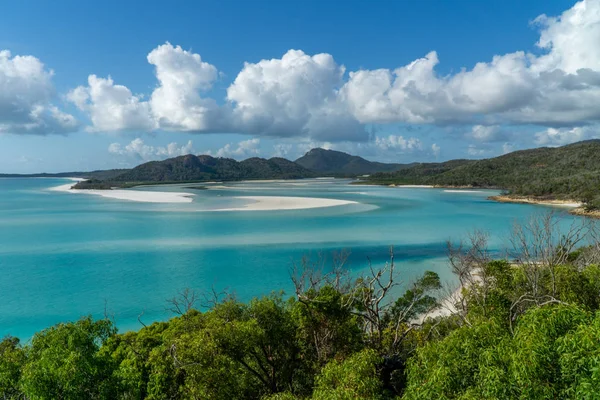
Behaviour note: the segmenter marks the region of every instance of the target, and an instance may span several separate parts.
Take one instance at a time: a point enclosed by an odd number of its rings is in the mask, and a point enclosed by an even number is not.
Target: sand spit
[[[74,185],[73,183],[52,187],[48,190],[77,194],[84,194],[95,195],[107,198],[139,202],[154,203],[189,203],[193,201],[192,196],[195,195],[191,193],[175,192],[166,192],[144,191],[119,189],[111,190],[89,190],[71,189]],[[75,178],[67,178],[73,181],[80,181],[83,179]]]
[[[434,186],[430,185],[400,185],[392,184],[388,186],[390,187],[403,188],[434,188]]]
[[[332,199],[322,198],[296,197],[262,196],[241,196],[233,198],[253,201],[245,206],[212,210],[210,211],[262,211],[285,210],[293,210],[319,208],[338,206],[352,204],[358,204],[358,202],[352,201]]]

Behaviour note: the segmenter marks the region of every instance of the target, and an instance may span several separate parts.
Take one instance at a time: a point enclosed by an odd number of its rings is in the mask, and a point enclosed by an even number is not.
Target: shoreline
[[[323,208],[360,203],[354,201],[324,198],[302,197],[268,196],[236,196],[235,199],[249,200],[250,202],[242,206],[218,209],[196,210],[200,212],[254,211],[268,211],[295,210]],[[84,180],[80,178],[63,178],[73,182],[49,188],[48,190],[57,192],[61,192],[75,194],[86,194],[121,200],[150,203],[191,203],[195,194],[183,192],[169,192],[149,191],[118,189],[107,190],[83,189],[73,189],[74,183]]]
[[[430,185],[409,185],[395,184],[391,184],[387,186],[389,187],[402,188],[434,188],[434,186]]]
[[[569,213],[573,215],[595,218],[600,218],[600,210],[586,210],[581,202],[573,200],[562,200],[542,199],[538,199],[534,197],[503,195],[497,195],[488,197],[489,200],[504,203],[527,204],[548,206],[564,208],[570,208]]]
[[[254,202],[238,207],[234,207],[221,209],[207,210],[216,212],[239,211],[267,211],[294,210],[323,208],[353,204],[360,204],[355,201],[323,198],[301,197],[269,196],[236,196],[235,199],[250,200]]]
[[[51,191],[62,192],[74,194],[84,194],[95,195],[107,198],[149,203],[190,203],[193,201],[192,197],[195,194],[182,192],[163,192],[145,191],[118,189],[114,190],[78,189],[73,189],[74,184],[67,184],[61,185],[54,187],[48,189]],[[85,180],[80,178],[64,178],[75,182]]]

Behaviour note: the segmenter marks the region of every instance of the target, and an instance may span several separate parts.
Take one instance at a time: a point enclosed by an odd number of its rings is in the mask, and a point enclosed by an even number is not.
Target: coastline
[[[300,197],[270,196],[236,196],[235,199],[249,200],[250,202],[240,207],[234,207],[199,211],[206,212],[249,211],[269,211],[309,209],[330,207],[353,204],[360,204],[355,201],[324,198]],[[108,198],[138,202],[155,203],[191,203],[195,195],[191,193],[181,192],[167,192],[115,189],[111,190],[79,189],[73,189],[74,183],[83,180],[80,178],[64,178],[71,180],[73,183],[68,183],[47,189],[52,191],[76,194],[84,194],[95,195]]]
[[[581,202],[573,200],[538,199],[534,197],[502,195],[499,195],[497,196],[491,196],[487,198],[497,202],[506,203],[529,204],[535,205],[554,206],[552,207],[570,208],[569,213],[574,215],[595,218],[600,218],[600,210],[586,210]]]
[[[387,186],[389,187],[402,188],[434,188],[434,186],[430,185],[414,185],[406,184],[408,185],[396,184],[391,184]]]
[[[118,189],[114,190],[77,189],[73,189],[74,184],[69,183],[51,188],[48,190],[76,194],[86,194],[95,195],[107,198],[139,202],[154,203],[190,203],[193,201],[192,197],[195,194],[182,192],[165,192],[143,191]],[[76,182],[84,180],[80,178],[64,178]]]

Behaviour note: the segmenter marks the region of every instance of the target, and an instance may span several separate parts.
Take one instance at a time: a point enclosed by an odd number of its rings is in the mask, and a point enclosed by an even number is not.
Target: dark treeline
[[[567,232],[559,230],[556,218],[550,214],[515,227],[505,259],[491,259],[485,233],[474,233],[462,243],[448,245],[449,264],[462,288],[444,293],[439,277],[431,271],[410,284],[403,282],[404,293],[397,290],[401,282],[392,251],[387,266],[372,268],[364,277],[352,278],[345,271],[342,256],[326,272],[305,260],[293,271],[294,295],[288,298],[279,293],[241,303],[229,294],[212,293],[201,295],[187,289],[166,303],[175,316],[168,321],[154,323],[135,332],[118,333],[110,318],[95,320],[90,317],[44,329],[25,344],[9,336],[0,343],[0,399],[456,399],[572,399],[597,398],[600,388],[600,242],[592,222],[576,223]]]

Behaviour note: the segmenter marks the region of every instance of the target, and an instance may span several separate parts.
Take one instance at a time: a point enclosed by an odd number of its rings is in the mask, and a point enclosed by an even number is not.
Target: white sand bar
[[[253,201],[250,203],[241,207],[210,210],[213,211],[260,211],[283,210],[288,210],[307,209],[329,207],[352,204],[359,204],[353,201],[322,198],[294,197],[262,196],[241,196],[233,198]]]
[[[390,187],[403,188],[434,188],[434,186],[430,185],[401,185],[391,184]]]
[[[156,203],[189,203],[193,201],[192,197],[195,194],[179,192],[167,192],[145,191],[119,189],[113,190],[86,190],[72,189],[73,183],[72,183],[50,188],[53,191],[58,191],[76,194],[85,194],[96,195],[107,198],[139,202]],[[72,178],[69,179],[78,181],[82,179]]]
[[[444,190],[444,192],[451,193],[483,193],[483,191],[477,190],[468,190],[459,189],[455,190]]]

